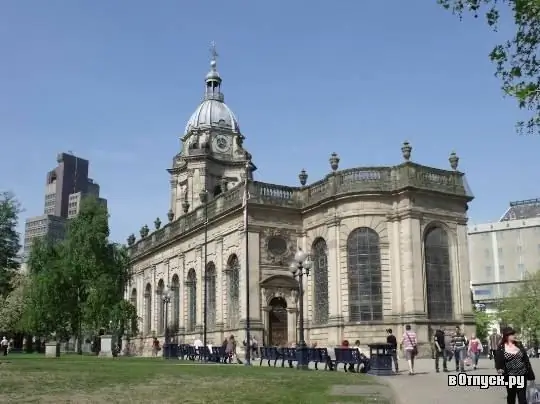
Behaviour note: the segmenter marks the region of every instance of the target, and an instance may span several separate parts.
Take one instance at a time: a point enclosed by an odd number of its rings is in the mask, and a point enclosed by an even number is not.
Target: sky
[[[93,1],[87,0],[3,0],[0,5],[0,191],[13,191],[23,206],[20,231],[27,217],[43,214],[45,173],[56,165],[56,153],[69,150],[90,161],[90,175],[101,185],[101,195],[109,200],[111,239],[122,242],[146,223],[150,226],[158,215],[164,223],[169,206],[169,167],[178,152],[186,121],[202,99],[205,75],[209,69],[209,43],[216,41],[226,103],[236,114],[257,169],[256,180],[298,186],[298,174],[303,167],[309,174],[308,183],[320,179],[330,171],[328,159],[333,151],[341,157],[340,168],[401,164],[401,143],[406,140],[413,146],[412,161],[449,170],[448,155],[455,150],[475,196],[469,211],[471,223],[497,221],[511,201],[540,197],[538,186],[538,136],[517,135],[514,123],[525,116],[512,99],[504,98],[488,55],[493,46],[513,35],[511,20],[506,20],[495,34],[481,18],[465,17],[463,21],[438,6],[435,0],[294,1],[276,0],[269,2],[241,0],[218,1],[138,0]]]

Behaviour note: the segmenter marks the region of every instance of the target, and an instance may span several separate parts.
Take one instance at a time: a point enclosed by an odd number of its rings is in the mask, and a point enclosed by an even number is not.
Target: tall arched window
[[[426,278],[427,312],[428,319],[435,320],[453,320],[453,305],[449,247],[448,236],[445,230],[439,227],[434,227],[426,232],[424,243],[425,264]]]
[[[130,302],[137,310],[137,289],[133,287],[130,298]]]
[[[233,329],[239,327],[240,309],[239,273],[240,267],[238,259],[236,255],[231,255],[228,260],[227,269],[226,268],[228,294],[227,319],[228,327]]]
[[[364,321],[383,320],[382,278],[379,236],[373,229],[365,227],[361,227],[352,231],[347,240],[348,276],[349,296],[349,320],[355,322]]]
[[[158,286],[156,290],[156,295],[157,317],[157,334],[159,335],[164,334],[164,309],[163,294],[165,286],[163,279],[159,279]]]
[[[217,311],[216,302],[216,271],[215,266],[213,262],[209,262],[207,266],[206,274],[207,288],[207,324],[209,329],[211,330],[215,328],[216,318],[216,309]]]
[[[145,288],[144,299],[145,310],[144,313],[144,330],[146,335],[149,335],[151,333],[152,321],[152,288],[150,283],[148,283]]]
[[[172,278],[171,290],[172,294],[172,306],[171,327],[177,331],[179,325],[180,303],[180,284],[178,275],[175,274]]]
[[[197,318],[197,305],[196,300],[197,286],[197,282],[195,270],[191,268],[188,273],[186,284],[188,296],[188,314],[187,331],[194,331],[195,329]]]
[[[326,324],[328,321],[329,312],[328,281],[328,269],[327,246],[325,240],[321,238],[317,238],[313,244],[312,249],[313,271],[313,300],[312,304],[313,308],[313,324]]]

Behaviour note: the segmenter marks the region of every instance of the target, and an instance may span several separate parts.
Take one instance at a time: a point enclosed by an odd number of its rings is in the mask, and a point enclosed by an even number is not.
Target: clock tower
[[[208,201],[230,188],[235,186],[245,178],[247,160],[251,160],[251,156],[244,148],[244,137],[241,133],[237,118],[224,101],[224,96],[221,91],[222,79],[217,70],[217,54],[215,44],[212,43],[211,52],[210,70],[205,79],[205,93],[202,101],[189,119],[182,137],[181,151],[174,156],[172,168],[168,169],[170,175],[171,195],[169,216],[175,219],[197,207],[201,204],[199,193],[206,189],[208,194]],[[251,164],[250,175],[257,169]]]

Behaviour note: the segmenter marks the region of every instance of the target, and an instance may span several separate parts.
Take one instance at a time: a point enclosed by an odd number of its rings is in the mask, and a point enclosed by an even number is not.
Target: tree
[[[540,130],[540,61],[538,57],[540,42],[540,0],[437,0],[444,8],[450,10],[461,18],[465,12],[471,12],[477,18],[480,14],[484,14],[488,25],[496,30],[502,13],[509,11],[512,15],[516,29],[514,37],[501,44],[495,46],[489,56],[496,67],[496,76],[502,80],[502,88],[505,93],[517,99],[519,108],[532,111],[532,117],[526,122],[518,122],[518,131],[525,130],[530,133]]]
[[[476,336],[482,341],[486,341],[489,334],[490,328],[491,323],[493,319],[491,315],[482,310],[475,309],[474,312],[476,327]]]
[[[499,308],[500,317],[503,323],[511,325],[515,328],[525,333],[529,330],[536,333],[540,328],[540,270],[532,275],[529,275],[522,284],[512,290],[509,296],[501,301]]]
[[[26,304],[26,288],[28,287],[29,279],[26,275],[17,273],[11,278],[10,285],[11,292],[7,296],[3,297],[0,296],[0,330],[4,331],[19,332],[23,332],[24,328],[21,319],[25,310]]]
[[[20,264],[18,260],[18,253],[21,247],[20,242],[19,235],[16,229],[18,222],[18,216],[21,210],[18,202],[12,194],[7,192],[2,192],[0,195],[0,296],[5,297],[11,290],[11,280],[15,273],[19,268]]]
[[[28,261],[29,274],[28,284],[25,295],[26,299],[25,309],[22,318],[22,322],[24,330],[38,335],[47,337],[53,334],[60,339],[66,338],[70,333],[70,314],[73,309],[73,303],[69,293],[70,287],[63,264],[64,254],[64,245],[53,241],[47,238],[34,239]]]

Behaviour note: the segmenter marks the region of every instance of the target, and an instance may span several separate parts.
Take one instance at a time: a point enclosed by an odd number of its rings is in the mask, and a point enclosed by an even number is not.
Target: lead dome
[[[205,79],[206,87],[204,99],[191,116],[186,125],[184,135],[186,135],[193,131],[215,128],[227,129],[234,133],[240,134],[240,129],[237,118],[229,107],[224,103],[224,96],[221,90],[221,86],[222,80],[218,71],[216,58],[217,54],[213,48],[212,55],[212,59],[210,63],[210,69]]]

